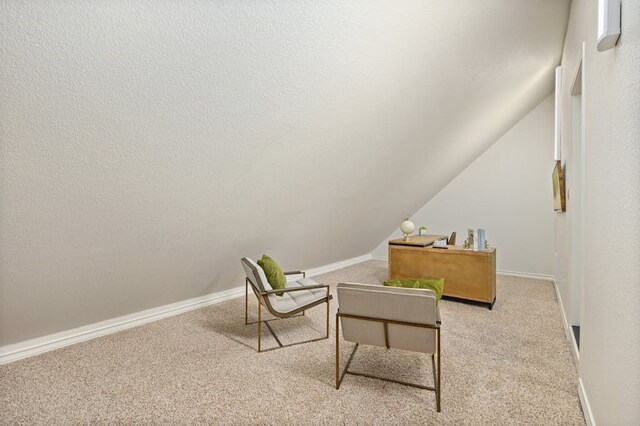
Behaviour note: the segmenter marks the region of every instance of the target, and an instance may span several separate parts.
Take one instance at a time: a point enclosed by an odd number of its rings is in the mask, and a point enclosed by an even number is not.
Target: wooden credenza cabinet
[[[479,251],[465,250],[460,246],[449,246],[445,249],[402,244],[402,240],[391,240],[388,247],[389,279],[445,278],[444,296],[457,298],[487,303],[492,310],[496,298],[496,248]]]

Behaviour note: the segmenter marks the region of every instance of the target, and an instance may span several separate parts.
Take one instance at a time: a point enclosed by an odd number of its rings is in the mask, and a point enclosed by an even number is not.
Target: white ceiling
[[[1,142],[0,278],[4,297],[0,304],[3,342],[10,342],[236,286],[241,282],[240,257],[269,253],[287,268],[313,267],[370,252],[405,217],[415,212],[552,90],[553,69],[559,63],[570,0],[346,1],[217,2],[97,1],[41,3],[10,0],[1,4],[0,128]]]

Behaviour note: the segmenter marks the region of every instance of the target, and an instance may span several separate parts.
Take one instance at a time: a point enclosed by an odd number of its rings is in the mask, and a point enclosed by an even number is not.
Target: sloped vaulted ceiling
[[[407,215],[411,215],[552,90],[553,70],[559,61],[569,8],[569,0],[347,1],[98,1],[31,2],[8,0],[1,3],[0,113],[2,205],[0,211],[0,344],[5,344],[237,286],[242,283],[239,257],[269,253],[288,268],[317,266],[370,252]]]

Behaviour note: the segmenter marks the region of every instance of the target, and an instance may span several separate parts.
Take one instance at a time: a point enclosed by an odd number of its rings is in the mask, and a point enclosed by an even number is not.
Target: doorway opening
[[[582,312],[582,297],[584,280],[583,219],[584,210],[585,152],[584,137],[583,66],[583,59],[578,66],[570,94],[572,157],[571,168],[571,193],[570,197],[572,222],[571,228],[571,277],[571,327],[577,352],[580,347],[580,332]],[[584,44],[583,46],[582,59],[584,58]]]

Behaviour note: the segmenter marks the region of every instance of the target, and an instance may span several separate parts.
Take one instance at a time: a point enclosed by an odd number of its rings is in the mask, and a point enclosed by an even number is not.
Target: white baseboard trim
[[[554,280],[553,284],[560,311],[562,320],[563,322],[563,326],[567,339],[570,339],[570,333],[571,333],[567,318],[565,312],[562,299],[556,282]]]
[[[309,277],[319,275],[330,272],[350,266],[372,259],[371,253],[363,255],[341,261],[318,267],[314,268],[310,268],[305,270],[307,276]]]
[[[371,258],[375,260],[381,260],[388,261],[388,256],[380,255],[375,255],[371,254]]]
[[[244,286],[226,290],[207,295],[157,307],[80,327],[0,347],[0,365],[8,363],[70,345],[131,328],[168,317],[235,298],[244,294]]]
[[[596,423],[592,413],[591,409],[582,380],[579,377],[578,390],[579,396],[583,412],[587,426],[596,426]]]
[[[242,286],[178,302],[157,307],[84,326],[0,347],[0,365],[8,363],[81,342],[141,325],[175,315],[242,296],[244,292],[244,284]],[[308,277],[322,274],[360,263],[371,259],[371,254],[361,256],[306,270]]]
[[[519,272],[504,270],[498,270],[495,272],[499,275],[509,276],[516,277],[524,278],[541,280],[550,281],[554,282],[554,277],[552,276],[541,274],[531,273]]]
[[[565,332],[565,336],[569,342],[574,360],[574,362],[576,369],[579,369],[579,352],[576,340],[567,318],[563,304],[562,298],[559,291],[557,284],[554,279],[553,284],[561,315],[563,326]]]

